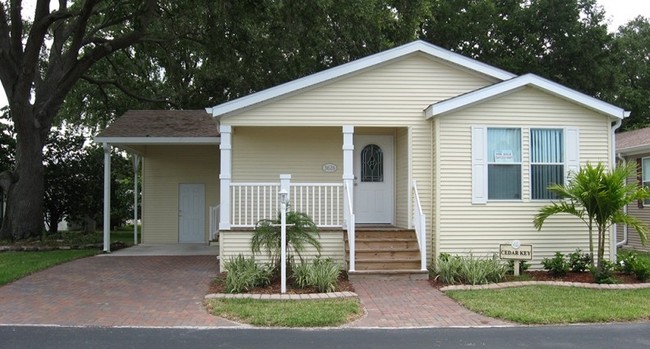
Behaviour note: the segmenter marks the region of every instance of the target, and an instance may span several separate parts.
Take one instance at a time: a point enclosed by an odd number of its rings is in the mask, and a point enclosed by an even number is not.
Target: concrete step
[[[428,280],[429,276],[428,272],[417,269],[413,269],[409,270],[357,270],[353,272],[348,272],[348,277],[350,281],[361,280],[366,280],[370,279],[375,280]]]

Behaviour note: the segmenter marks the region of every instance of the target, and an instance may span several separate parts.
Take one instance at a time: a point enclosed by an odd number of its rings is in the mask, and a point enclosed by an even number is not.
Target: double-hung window
[[[564,162],[564,136],[563,129],[533,129],[530,130],[530,161],[531,199],[536,200],[546,200],[555,199],[558,197],[548,190],[549,185],[554,184],[563,185],[565,173]]]
[[[488,200],[518,200],[522,199],[521,178],[521,129],[517,128],[487,128],[487,135],[488,195]]]

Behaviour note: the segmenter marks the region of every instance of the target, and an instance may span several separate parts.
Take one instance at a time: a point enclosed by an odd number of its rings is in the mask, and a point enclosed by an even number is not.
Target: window
[[[564,185],[564,137],[562,129],[530,129],[530,146],[531,168],[530,172],[531,180],[531,199],[536,200],[544,200],[557,199],[556,195],[552,193],[547,189],[549,185],[554,184]]]
[[[641,161],[641,180],[644,187],[650,187],[650,158],[643,158]],[[650,205],[650,199],[646,199],[642,201],[644,205]]]
[[[506,200],[521,199],[521,130],[517,128],[488,128],[487,133],[487,139],[488,187],[488,200]]]
[[[382,149],[378,146],[374,144],[370,144],[363,148],[361,152],[361,182],[383,182],[383,154]]]

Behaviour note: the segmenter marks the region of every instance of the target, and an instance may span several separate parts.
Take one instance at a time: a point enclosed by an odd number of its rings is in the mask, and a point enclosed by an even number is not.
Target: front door
[[[355,178],[354,201],[354,210],[357,223],[393,223],[394,191],[393,177],[394,167],[393,136],[387,135],[354,135],[354,152],[355,156],[354,167]]]
[[[205,191],[204,184],[179,184],[179,243],[205,243]]]

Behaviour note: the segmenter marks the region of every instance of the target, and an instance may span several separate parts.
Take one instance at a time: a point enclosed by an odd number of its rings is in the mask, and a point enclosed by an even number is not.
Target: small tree
[[[636,184],[625,184],[626,178],[635,173],[636,169],[634,165],[619,166],[610,172],[606,172],[604,166],[600,163],[595,167],[590,164],[583,168],[565,185],[552,184],[548,189],[564,200],[545,205],[534,218],[534,225],[540,231],[546,219],[554,214],[563,213],[574,215],[583,221],[588,226],[590,254],[592,261],[594,256],[593,233],[595,228],[598,234],[597,239],[598,246],[597,255],[597,270],[602,273],[606,233],[613,224],[625,224],[630,226],[638,232],[643,244],[647,241],[648,227],[640,220],[623,212],[623,208],[629,203],[650,197],[650,189],[641,187]]]

